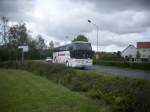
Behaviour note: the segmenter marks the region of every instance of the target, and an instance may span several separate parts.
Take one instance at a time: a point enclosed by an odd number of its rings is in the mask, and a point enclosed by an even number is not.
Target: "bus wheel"
[[[69,67],[69,63],[70,62],[66,61],[65,66],[68,67]]]
[[[83,70],[87,69],[85,67],[81,67],[82,71]]]

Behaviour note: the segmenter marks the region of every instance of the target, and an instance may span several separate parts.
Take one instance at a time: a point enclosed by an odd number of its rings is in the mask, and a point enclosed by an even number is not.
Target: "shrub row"
[[[17,48],[0,48],[0,61],[15,60],[21,60],[22,56],[22,50]],[[27,59],[31,59],[32,61],[32,59],[36,60],[40,59],[44,59],[48,56],[52,56],[52,51],[50,50],[42,50],[30,49],[29,51],[24,53],[24,58]]]
[[[150,68],[150,63],[146,62],[148,63],[144,62],[146,63],[132,63],[124,61],[99,61],[101,60],[97,61],[95,59],[94,64],[98,65],[111,66],[121,67],[126,68],[137,69],[144,70],[148,70],[149,72]]]
[[[70,89],[73,91],[79,92],[94,100],[102,102],[110,107],[110,111],[117,112],[149,112],[150,108],[150,82],[138,79],[128,79],[130,78],[112,76],[107,74],[99,74],[92,72],[84,72],[79,70],[75,70],[70,68],[64,68],[66,67],[60,64],[47,64],[40,62],[33,62],[29,61],[22,64],[23,63],[17,62],[6,62],[0,63],[0,67],[3,68],[21,69],[29,71],[41,76],[45,77],[56,83],[61,84]]]

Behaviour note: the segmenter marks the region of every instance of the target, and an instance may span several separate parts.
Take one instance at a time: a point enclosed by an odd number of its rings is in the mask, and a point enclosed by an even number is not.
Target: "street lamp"
[[[98,41],[99,31],[98,33],[99,29],[99,26],[94,23],[90,20],[87,21],[92,24],[93,24],[94,27],[95,25],[97,32],[97,53],[98,51]]]

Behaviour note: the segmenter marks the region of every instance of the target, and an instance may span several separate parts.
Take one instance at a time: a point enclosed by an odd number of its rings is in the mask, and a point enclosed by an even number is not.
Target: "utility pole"
[[[3,39],[2,40],[2,44],[6,45],[7,44],[7,40],[6,37],[7,39],[7,34],[6,30],[7,30],[8,19],[5,17],[3,17],[1,18],[2,22],[2,31],[3,31],[2,35]]]
[[[90,20],[87,21],[92,24],[93,24],[93,27],[94,25],[97,31],[97,51],[98,53],[98,48],[99,44],[98,46],[99,33],[99,26],[94,23]]]
[[[98,50],[99,43],[98,45],[99,39],[99,26],[91,21],[92,20],[88,20],[89,24],[90,23],[96,28],[97,32],[97,46],[96,59],[99,59],[99,54],[98,52],[99,48]]]
[[[24,51],[22,47],[22,64],[24,60]]]

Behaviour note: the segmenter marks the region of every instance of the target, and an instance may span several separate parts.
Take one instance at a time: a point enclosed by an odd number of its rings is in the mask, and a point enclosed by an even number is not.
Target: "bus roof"
[[[71,43],[90,43],[90,42],[78,41],[76,41],[74,42]]]
[[[73,42],[69,43],[71,44],[62,45],[54,48],[64,47],[65,46],[69,46],[74,43],[91,43],[89,42],[80,41],[77,41]]]

